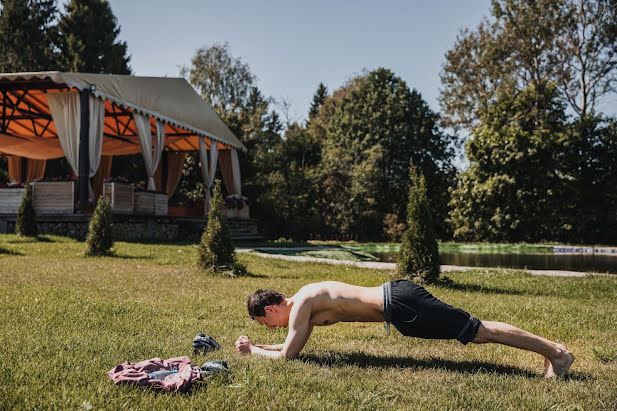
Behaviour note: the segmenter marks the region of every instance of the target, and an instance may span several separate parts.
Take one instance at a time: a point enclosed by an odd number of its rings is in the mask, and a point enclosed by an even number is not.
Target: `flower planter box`
[[[31,183],[34,209],[36,214],[74,214],[74,205],[76,200],[77,184],[71,181],[69,182],[35,182]]]
[[[117,214],[133,214],[134,210],[134,190],[133,185],[111,182],[109,183],[105,183],[103,189],[103,195],[109,199],[112,213]]]
[[[245,205],[241,208],[243,209],[235,208],[226,208],[225,210],[225,214],[226,218],[243,219],[249,219],[249,205]]]
[[[166,194],[155,193],[151,192],[134,192],[134,214],[147,215],[164,216],[168,215],[168,198]]]
[[[26,189],[24,188],[5,188],[0,190],[0,214],[17,214],[19,208],[21,204],[23,196],[25,195]]]

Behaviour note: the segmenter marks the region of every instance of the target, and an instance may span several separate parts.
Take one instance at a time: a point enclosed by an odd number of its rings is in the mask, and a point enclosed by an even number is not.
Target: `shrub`
[[[30,185],[27,185],[25,195],[24,195],[16,217],[16,224],[15,229],[16,233],[22,236],[38,236],[38,230],[36,222],[36,217],[33,204],[32,189]]]
[[[112,216],[109,201],[106,197],[101,196],[99,199],[89,226],[89,231],[86,242],[87,244],[86,255],[92,256],[108,254],[113,246],[112,229]]]
[[[208,271],[220,273],[225,273],[234,276],[243,271],[243,267],[237,263],[230,229],[223,214],[224,206],[224,201],[221,192],[221,182],[217,178],[212,197],[212,206],[209,211],[207,224],[202,235],[198,250],[198,265],[202,268]]]
[[[423,282],[430,283],[438,281],[440,271],[437,240],[433,231],[429,204],[426,193],[426,185],[424,177],[418,173],[414,166],[410,164],[410,176],[411,180],[407,212],[407,222],[408,228],[403,234],[398,260],[397,272],[400,277],[417,279]]]

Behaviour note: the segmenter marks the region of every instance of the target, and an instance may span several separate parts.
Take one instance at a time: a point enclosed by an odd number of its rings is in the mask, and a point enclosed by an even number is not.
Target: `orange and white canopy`
[[[58,133],[51,114],[46,94],[79,90],[89,90],[90,94],[104,102],[103,138],[101,155],[109,156],[141,153],[140,142],[133,117],[134,112],[150,117],[152,132],[156,135],[156,122],[165,126],[164,147],[165,151],[198,151],[200,147],[199,139],[203,139],[208,149],[213,143],[220,150],[246,149],[239,140],[184,78],[169,78],[58,72],[0,73],[0,154],[4,154],[42,160],[64,157],[64,153],[58,138]]]

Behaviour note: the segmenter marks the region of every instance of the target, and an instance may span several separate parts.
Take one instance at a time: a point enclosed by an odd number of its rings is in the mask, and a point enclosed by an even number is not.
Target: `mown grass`
[[[270,331],[250,320],[246,313],[246,297],[257,288],[269,287],[291,294],[308,282],[330,279],[374,287],[389,279],[390,273],[377,270],[267,259],[244,254],[238,255],[252,276],[232,279],[206,276],[195,267],[195,247],[190,244],[162,244],[116,243],[115,257],[83,258],[84,244],[65,238],[47,236],[28,241],[9,235],[0,236],[0,384],[0,409],[15,409],[267,409],[615,409],[617,405],[617,304],[617,278],[608,276],[584,278],[559,278],[531,276],[519,271],[491,270],[448,273],[454,285],[427,287],[434,295],[483,319],[505,321],[565,344],[578,357],[568,378],[549,380],[542,379],[542,361],[538,355],[499,345],[462,345],[455,341],[430,341],[403,337],[396,331],[388,338],[379,323],[351,323],[317,328],[298,361],[276,361],[239,355],[234,349],[234,341],[242,333],[261,343],[279,343],[285,338],[285,330]],[[138,387],[112,384],[105,372],[121,362],[189,355],[197,366],[210,359],[227,360],[234,373],[194,386],[186,393],[164,394]],[[223,351],[194,356],[190,342],[199,331],[211,335],[225,347]]]

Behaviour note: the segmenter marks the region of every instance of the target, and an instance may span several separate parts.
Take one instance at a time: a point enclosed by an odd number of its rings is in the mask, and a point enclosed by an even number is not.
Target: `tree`
[[[316,115],[328,96],[328,92],[327,88],[323,83],[319,83],[318,87],[313,97],[313,100],[309,112],[309,120]]]
[[[98,201],[92,218],[89,225],[89,232],[86,241],[87,248],[85,254],[89,256],[99,256],[108,254],[113,246],[113,219],[108,197],[101,196]]]
[[[487,111],[480,114],[480,125],[473,130],[472,139],[467,142],[466,150],[471,166],[459,176],[458,184],[452,193],[450,220],[454,230],[455,239],[466,241],[479,241],[534,242],[546,240],[564,240],[572,238],[574,223],[571,218],[575,213],[572,200],[572,178],[565,160],[566,147],[571,138],[571,128],[565,124],[565,108],[554,83],[544,82],[537,86],[533,86],[515,96],[504,93]]]
[[[0,15],[0,73],[21,72],[53,70],[57,68],[56,63],[57,58],[53,44],[55,28],[52,24],[56,16],[56,0],[2,0],[0,4],[1,8]]]
[[[58,31],[57,44],[61,53],[60,66],[63,71],[114,74],[131,74],[130,58],[127,54],[127,43],[116,40],[120,33],[120,28],[107,0],[70,0],[65,7],[65,12],[61,14],[58,24]]]
[[[430,110],[418,92],[409,90],[405,82],[387,69],[380,68],[354,81],[345,87],[345,94],[337,102],[336,91],[333,97],[336,103],[332,104],[327,100],[311,123],[310,130],[315,130],[317,135],[323,130],[325,134],[322,152],[322,160],[319,166],[322,175],[320,183],[321,213],[326,219],[326,224],[337,232],[358,233],[364,238],[378,239],[383,236],[384,217],[388,214],[395,213],[401,221],[405,218],[406,194],[409,186],[408,165],[410,160],[420,168],[429,182],[429,198],[435,210],[435,223],[440,233],[446,235],[443,220],[447,212],[447,190],[452,178],[451,160],[453,155],[452,139],[437,128],[437,115]]]
[[[575,215],[571,215],[574,241],[589,244],[593,243],[610,244],[617,244],[617,192],[614,187],[617,180],[617,136],[616,119],[592,114],[571,124],[572,136],[568,141],[563,154],[569,173],[568,185],[571,189],[564,199],[564,203],[569,204]]]
[[[27,185],[26,187],[26,191],[22,199],[16,218],[16,224],[15,229],[16,233],[22,236],[38,236],[38,229],[36,221],[36,216],[33,204],[32,191],[31,186]]]
[[[198,265],[203,269],[214,272],[226,272],[231,273],[234,277],[241,268],[236,261],[235,252],[230,230],[223,214],[223,200],[221,192],[221,182],[217,178],[212,198],[212,206],[209,211],[207,225],[202,235],[198,250]]]
[[[582,122],[590,114],[597,102],[605,95],[616,91],[615,86],[617,79],[617,4],[614,0],[566,0],[564,6],[564,24],[557,42],[557,49],[561,58],[556,67],[556,76],[569,103]]]
[[[430,207],[427,196],[425,178],[410,164],[409,176],[411,181],[409,192],[409,199],[407,207],[407,229],[403,234],[397,264],[397,272],[399,277],[412,279],[416,278],[427,283],[433,283],[438,280],[440,272],[438,245],[432,226],[432,219],[430,213]]]
[[[460,33],[454,46],[446,55],[446,61],[441,76],[443,86],[440,98],[446,124],[469,130],[478,124],[478,114],[485,110],[503,93],[515,94],[548,79],[555,82],[561,95],[566,97],[571,107],[582,120],[601,97],[615,90],[614,86],[617,75],[617,28],[611,16],[615,16],[617,5],[609,0],[492,0],[492,21],[486,19],[474,30],[465,30]]]
[[[192,60],[190,69],[185,67],[182,71],[183,76],[188,74],[190,83],[199,91],[202,96],[219,115],[238,112],[248,105],[255,88],[256,77],[251,73],[249,66],[239,58],[234,58],[231,54],[228,42],[223,44],[216,44],[210,47],[203,47],[197,50]]]
[[[322,223],[317,206],[316,188],[318,176],[316,167],[320,160],[321,146],[315,142],[305,128],[295,123],[289,126],[285,133],[285,137],[277,147],[274,169],[265,176],[264,184],[271,188],[260,197],[261,201],[268,204],[267,210],[271,210],[272,214],[267,216],[267,223],[263,228],[262,233],[273,237],[288,236],[298,239],[306,239],[309,233],[321,232]]]

